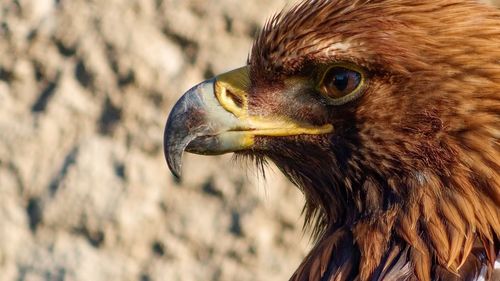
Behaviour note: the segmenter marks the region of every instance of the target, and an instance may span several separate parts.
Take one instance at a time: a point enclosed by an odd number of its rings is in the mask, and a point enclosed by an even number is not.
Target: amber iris
[[[324,94],[333,99],[338,99],[343,98],[356,91],[359,87],[362,81],[362,75],[358,72],[341,66],[337,66],[330,69],[326,72],[324,77],[322,81],[322,90]]]

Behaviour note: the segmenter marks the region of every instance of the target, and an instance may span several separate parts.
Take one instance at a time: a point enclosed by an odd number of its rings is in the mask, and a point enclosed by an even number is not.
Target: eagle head
[[[275,164],[304,193],[306,224],[311,226],[317,240],[316,245],[293,276],[293,280],[472,280],[479,277],[492,278],[494,264],[499,251],[500,213],[500,11],[469,0],[306,0],[292,8],[281,12],[270,19],[255,40],[247,65],[203,82],[189,90],[172,109],[165,129],[165,155],[173,174],[180,175],[182,151],[208,155],[232,152]]]

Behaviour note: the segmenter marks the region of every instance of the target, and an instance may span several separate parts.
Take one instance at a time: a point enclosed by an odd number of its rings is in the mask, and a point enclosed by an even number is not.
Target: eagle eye
[[[362,86],[364,82],[364,77],[362,72],[348,66],[341,66],[337,65],[329,68],[325,71],[319,84],[319,90],[328,100],[331,105],[339,105],[344,104],[358,97]]]

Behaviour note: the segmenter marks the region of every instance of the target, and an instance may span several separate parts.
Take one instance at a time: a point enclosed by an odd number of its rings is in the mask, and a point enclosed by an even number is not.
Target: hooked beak
[[[282,116],[249,116],[248,111],[248,93],[250,82],[248,67],[243,67],[205,81],[195,86],[184,94],[174,106],[168,118],[164,134],[164,151],[167,163],[173,174],[177,177],[181,176],[182,155],[184,151],[205,155],[215,155],[251,149],[253,148],[255,136],[266,136],[273,137],[308,134],[326,134],[333,131],[332,125],[328,124],[320,127],[296,122]]]

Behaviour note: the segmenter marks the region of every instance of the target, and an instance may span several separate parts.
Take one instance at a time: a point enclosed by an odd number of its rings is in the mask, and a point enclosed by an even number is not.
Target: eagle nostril
[[[242,97],[232,92],[231,90],[227,89],[226,90],[226,94],[229,99],[231,99],[238,108],[243,109],[244,106],[244,102]]]

